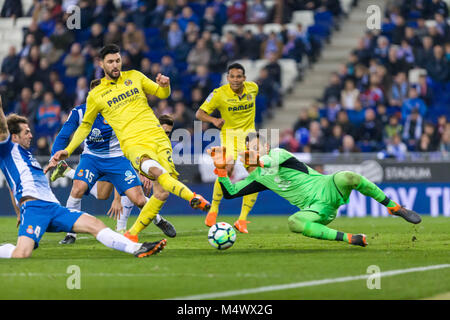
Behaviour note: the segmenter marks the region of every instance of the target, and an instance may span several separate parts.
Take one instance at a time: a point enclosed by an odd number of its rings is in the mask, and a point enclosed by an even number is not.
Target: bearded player
[[[335,219],[338,208],[342,205],[348,203],[350,194],[354,189],[374,199],[386,207],[391,215],[397,215],[414,224],[421,223],[421,217],[416,212],[404,208],[387,197],[380,188],[364,177],[351,171],[343,171],[330,175],[323,175],[298,160],[294,155],[283,149],[279,148],[270,149],[264,138],[257,133],[250,133],[247,138],[247,150],[241,154],[245,158],[244,162],[252,168],[250,175],[245,179],[233,184],[227,176],[226,163],[226,150],[221,147],[216,147],[207,151],[213,158],[219,182],[223,190],[225,198],[230,199],[265,190],[271,190],[287,200],[301,210],[288,218],[289,227],[292,232],[300,233],[308,237],[325,240],[344,241],[352,245],[367,246],[367,240],[365,234],[351,234],[332,229],[326,226]]]
[[[255,131],[255,100],[258,93],[258,85],[253,82],[246,81],[245,70],[241,64],[233,63],[228,67],[227,76],[228,84],[222,86],[214,90],[200,107],[196,114],[197,119],[211,123],[221,130],[221,145],[226,146],[227,150],[232,153],[234,161],[228,163],[226,168],[229,176],[232,175],[239,152],[245,151],[245,138],[249,132]],[[248,233],[247,224],[247,217],[255,203],[258,193],[245,195],[243,198],[240,216],[234,225],[237,230],[243,233]],[[211,207],[205,220],[205,224],[210,227],[215,224],[223,194],[218,180],[216,180],[214,186]],[[217,118],[209,115],[217,109],[220,112],[221,118]]]
[[[171,143],[148,104],[147,95],[152,95],[165,100],[170,94],[170,79],[164,75],[158,74],[155,83],[137,70],[121,71],[122,63],[119,46],[110,43],[100,50],[100,65],[105,74],[98,86],[89,92],[86,105],[86,111],[82,123],[76,131],[69,145],[63,150],[57,152],[51,159],[46,171],[57,166],[58,162],[67,158],[81,143],[87,136],[99,112],[114,130],[120,143],[123,153],[140,173],[154,181],[154,191],[156,191],[142,209],[138,219],[141,223],[136,223],[125,235],[133,241],[138,241],[137,234],[153,220],[160,210],[167,199],[169,192],[189,202],[192,207],[208,211],[211,206],[201,195],[197,195],[177,179],[178,173],[172,160],[172,150]]]

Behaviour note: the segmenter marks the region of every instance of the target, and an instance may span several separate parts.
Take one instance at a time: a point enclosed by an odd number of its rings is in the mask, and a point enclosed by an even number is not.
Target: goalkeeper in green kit
[[[216,174],[226,199],[231,199],[266,190],[271,190],[302,210],[288,217],[289,228],[292,232],[301,233],[305,236],[325,240],[344,241],[354,245],[367,246],[367,240],[365,234],[354,234],[337,231],[326,226],[335,219],[339,207],[349,202],[350,193],[354,190],[372,198],[387,207],[389,214],[399,216],[411,223],[416,224],[421,222],[421,217],[416,212],[406,209],[388,198],[376,185],[359,174],[349,171],[343,171],[330,175],[323,175],[301,162],[292,153],[280,148],[270,149],[263,136],[256,132],[251,132],[246,139],[246,151],[240,154],[244,163],[252,168],[248,177],[234,184],[229,180],[225,167],[227,162],[226,149],[222,147],[215,147],[207,151],[214,160]]]

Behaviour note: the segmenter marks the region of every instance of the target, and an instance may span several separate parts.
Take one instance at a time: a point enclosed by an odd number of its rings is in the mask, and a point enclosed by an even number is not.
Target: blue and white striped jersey
[[[22,197],[28,196],[45,201],[59,203],[59,202],[51,190],[48,180],[43,171],[40,165],[30,152],[22,147],[18,144],[11,141],[11,134],[6,141],[0,141],[0,167],[4,175],[11,190],[12,190],[17,203],[18,203]]]
[[[111,126],[106,121],[101,114],[98,114],[96,119],[93,124],[91,131],[84,142],[84,149],[83,154],[88,154],[103,158],[109,158],[123,156],[123,153],[116,135]],[[81,125],[84,114],[86,110],[86,104],[82,104],[72,109],[71,113],[68,119],[64,124],[61,130],[57,136],[52,147],[51,155],[53,156],[56,152],[65,148],[69,144],[70,136],[75,132],[79,125]]]

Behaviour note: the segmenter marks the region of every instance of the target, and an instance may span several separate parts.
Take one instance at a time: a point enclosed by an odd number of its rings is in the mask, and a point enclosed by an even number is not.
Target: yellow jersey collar
[[[241,96],[240,96],[234,92],[231,88],[229,82],[227,85],[227,89],[228,89],[230,94],[235,96],[238,97],[239,100],[241,100],[247,96],[248,94],[247,88],[245,84],[245,82],[244,81],[243,86],[244,86],[243,91]]]
[[[123,73],[122,70],[119,77],[116,81],[110,80],[109,81],[106,77],[106,76],[102,78],[101,83],[101,84],[106,85],[116,85],[123,79],[122,75],[123,77]]]

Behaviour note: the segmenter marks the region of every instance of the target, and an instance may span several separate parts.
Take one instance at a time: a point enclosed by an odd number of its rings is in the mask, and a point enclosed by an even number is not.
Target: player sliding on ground
[[[33,249],[37,248],[41,239],[45,232],[72,232],[92,234],[98,241],[110,248],[133,254],[138,257],[144,257],[157,253],[163,249],[166,243],[165,239],[156,242],[136,243],[109,228],[100,220],[86,213],[61,206],[52,191],[40,165],[29,151],[32,136],[27,119],[16,114],[11,114],[6,118],[3,111],[0,97],[0,165],[8,184],[14,195],[14,206],[18,215],[18,238],[16,246],[12,244],[7,244],[0,246],[0,258],[27,258],[31,256]],[[20,205],[20,211],[16,208]]]
[[[216,147],[208,150],[214,161],[216,173],[226,199],[230,199],[265,190],[271,190],[302,210],[288,217],[289,230],[296,233],[301,233],[305,236],[325,240],[344,241],[354,245],[367,246],[367,240],[365,234],[354,234],[337,231],[326,226],[335,219],[339,206],[348,203],[350,194],[354,190],[372,198],[387,207],[389,214],[400,216],[410,223],[416,224],[421,222],[421,217],[415,212],[404,208],[390,199],[373,183],[362,176],[350,171],[343,171],[330,175],[323,175],[298,160],[294,155],[283,149],[279,148],[270,149],[265,139],[257,133],[250,133],[246,138],[247,150],[241,154],[245,163],[253,168],[249,176],[233,185],[227,175],[226,165],[227,161],[226,150],[222,147]]]
[[[116,135],[111,127],[104,119],[99,113],[94,122],[90,133],[84,142],[84,149],[76,170],[70,168],[65,161],[61,161],[52,174],[50,180],[54,181],[60,177],[65,176],[74,180],[70,195],[66,204],[67,208],[80,211],[83,194],[91,194],[98,199],[107,200],[115,186],[115,195],[113,205],[108,213],[118,218],[116,232],[125,233],[127,220],[134,206],[142,208],[148,200],[145,196],[138,175],[128,159],[124,156]],[[51,155],[65,148],[69,143],[70,137],[80,125],[86,109],[86,103],[73,108],[68,118],[56,138],[52,146]],[[166,220],[158,214],[155,218],[155,223],[168,237],[174,237],[176,233],[175,228]],[[76,240],[76,233],[68,233],[59,244],[73,244]],[[93,80],[90,86],[91,90],[100,84],[100,80]],[[117,200],[121,203],[118,209]]]
[[[57,166],[58,162],[67,158],[82,142],[90,132],[98,113],[102,115],[115,132],[123,152],[137,170],[145,176],[155,180],[154,189],[162,192],[155,192],[142,209],[135,226],[125,235],[134,241],[138,241],[137,234],[148,225],[149,225],[158,213],[167,199],[168,191],[189,202],[192,207],[208,211],[211,205],[200,195],[195,194],[185,185],[177,180],[178,173],[172,160],[172,150],[171,143],[149,105],[147,99],[147,94],[153,95],[161,99],[166,99],[170,94],[170,79],[164,75],[158,74],[156,78],[156,83],[138,71],[134,70],[121,72],[122,61],[118,45],[111,44],[105,46],[100,52],[100,64],[105,74],[99,85],[89,92],[86,105],[86,111],[82,123],[76,131],[69,145],[63,150],[56,152],[46,169],[46,171]]]
[[[233,161],[228,163],[226,168],[229,176],[233,173],[236,161],[239,153],[245,150],[245,138],[249,132],[255,131],[255,112],[256,106],[255,101],[259,90],[258,85],[254,82],[246,81],[245,70],[241,64],[237,63],[233,63],[227,67],[227,79],[228,83],[214,90],[200,107],[196,114],[197,119],[211,123],[221,130],[221,145],[226,147],[229,152],[233,154]],[[242,233],[248,233],[247,224],[247,216],[255,204],[258,194],[254,193],[243,197],[241,211],[239,218],[234,224],[235,228]],[[205,220],[205,224],[210,227],[215,224],[223,194],[218,180],[215,180],[211,207]],[[220,111],[221,118],[213,117],[209,115],[216,110]]]

